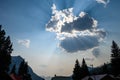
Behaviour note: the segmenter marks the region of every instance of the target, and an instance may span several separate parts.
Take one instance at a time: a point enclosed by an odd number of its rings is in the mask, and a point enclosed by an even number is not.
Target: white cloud
[[[52,9],[52,16],[50,20],[46,25],[46,30],[51,32],[55,32],[57,36],[57,39],[61,40],[60,41],[60,42],[59,46],[68,52],[76,52],[80,50],[85,50],[93,48],[97,46],[98,46],[99,42],[103,40],[106,35],[106,33],[103,29],[99,29],[98,26],[98,21],[93,18],[92,17],[87,14],[89,13],[83,12],[83,11],[79,13],[79,16],[75,16],[73,13],[73,8],[70,8],[62,10],[58,10],[57,11],[56,6],[54,3],[51,9]]]
[[[109,0],[95,0],[99,3],[101,3],[105,5],[105,6],[111,1]]]
[[[51,7],[53,15],[49,22],[48,23],[47,25],[46,23],[46,30],[48,31],[57,33],[57,38],[62,38],[68,36],[66,37],[70,36],[72,37],[73,35],[73,37],[77,35],[75,34],[82,34],[82,36],[84,32],[85,36],[88,31],[90,35],[91,33],[91,31],[86,30],[82,31],[78,31],[74,29],[76,28],[75,26],[80,24],[80,28],[81,30],[84,29],[89,28],[87,27],[92,28],[96,28],[97,24],[97,21],[89,16],[88,15],[87,13],[83,12],[80,13],[78,17],[73,15],[73,8],[70,8],[58,11],[57,9],[56,11],[56,6],[57,5],[53,4],[52,9]],[[88,21],[89,25],[85,23],[87,23]],[[82,23],[77,23],[80,22]],[[89,20],[86,20],[87,19]],[[68,29],[65,29],[66,28]]]
[[[30,40],[29,39],[25,39],[23,40],[18,40],[18,43],[26,47],[27,48],[29,48],[30,44]]]

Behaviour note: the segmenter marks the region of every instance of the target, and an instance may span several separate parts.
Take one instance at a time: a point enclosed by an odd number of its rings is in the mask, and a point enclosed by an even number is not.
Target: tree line
[[[80,66],[78,59],[76,60],[75,67],[73,70],[73,77],[72,75],[73,80],[79,80],[90,74],[86,63],[83,57],[82,65]]]
[[[111,63],[105,63],[101,66],[94,68],[91,70],[89,70],[87,65],[83,57],[82,65],[80,66],[78,59],[76,60],[75,65],[75,69],[74,67],[73,72],[72,79],[75,80],[80,80],[85,77],[87,76],[94,75],[106,74],[110,74],[114,76],[115,77],[116,77],[120,76],[120,49],[116,42],[114,41],[112,41],[111,52],[112,53],[110,57],[111,57],[110,62]]]
[[[25,63],[24,59],[19,66],[19,69],[17,73],[16,70],[15,64],[13,67],[11,71],[9,72],[11,73],[8,73],[9,69],[9,65],[11,64],[11,54],[13,50],[12,45],[12,43],[10,39],[10,36],[6,36],[6,32],[2,29],[2,25],[0,25],[0,80],[14,80],[9,76],[12,74],[14,74],[14,76],[18,76],[20,79],[21,80],[32,80],[31,77],[31,75],[27,72],[29,72],[28,69],[28,65],[26,61]]]

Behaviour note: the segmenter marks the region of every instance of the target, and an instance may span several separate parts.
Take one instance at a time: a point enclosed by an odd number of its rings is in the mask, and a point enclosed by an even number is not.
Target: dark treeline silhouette
[[[73,72],[72,79],[75,80],[80,80],[87,76],[94,75],[103,75],[101,74],[113,75],[115,79],[113,79],[111,80],[120,80],[120,78],[119,79],[117,78],[120,77],[120,54],[120,49],[116,42],[114,40],[112,43],[111,49],[111,53],[112,53],[110,57],[111,57],[110,63],[104,63],[103,65],[93,68],[88,71],[88,68],[86,63],[84,59],[83,59],[81,67],[78,60],[76,60],[75,67],[73,70]],[[94,80],[89,77],[89,79],[87,80]]]
[[[11,63],[11,54],[13,50],[12,48],[12,44],[9,36],[7,37],[5,36],[6,34],[4,30],[3,31],[1,24],[0,26],[0,80],[13,80],[13,78],[16,80],[32,80],[30,73],[29,75],[28,65],[26,61],[25,63],[24,59],[19,66],[19,69],[17,73],[16,72],[16,67],[14,63],[12,70],[11,68],[11,71],[9,71],[9,66]]]
[[[116,76],[120,75],[120,51],[119,47],[114,40],[112,43],[111,49],[112,47],[111,52],[112,52],[111,57],[111,64],[113,75]]]
[[[0,80],[12,80],[8,74],[7,73],[8,69],[9,71],[9,66],[11,62],[11,54],[13,50],[12,48],[12,44],[10,40],[10,39],[9,35],[8,37],[5,36],[6,34],[4,30],[3,31],[1,24],[0,26]]]
[[[86,76],[90,74],[89,73],[87,65],[84,59],[83,57],[83,59],[81,67],[78,60],[76,60],[75,67],[73,71],[73,74],[72,79],[75,80],[80,80]]]
[[[111,65],[110,63],[104,63],[103,65],[96,67],[90,70],[90,74],[93,75],[108,74],[112,74]]]

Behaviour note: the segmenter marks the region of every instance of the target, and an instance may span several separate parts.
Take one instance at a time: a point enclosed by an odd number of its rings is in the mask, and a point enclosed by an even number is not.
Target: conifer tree
[[[0,72],[8,71],[9,70],[9,66],[11,62],[11,54],[13,50],[12,48],[12,44],[10,40],[10,39],[9,35],[7,38],[5,35],[6,34],[4,30],[1,29],[2,27],[0,24]]]
[[[83,59],[82,64],[81,69],[82,67],[82,78],[83,78],[89,75],[89,73],[87,65],[84,58]]]
[[[72,75],[73,80],[81,80],[81,76],[82,72],[81,74],[81,68],[78,60],[76,60],[75,67],[73,71],[73,77]]]
[[[8,74],[7,73],[8,69],[9,71],[9,66],[11,62],[11,54],[13,50],[12,48],[12,44],[10,40],[10,37],[9,36],[5,36],[6,34],[4,30],[3,31],[1,24],[0,27],[0,80],[12,80]]]
[[[111,49],[112,47],[111,52],[112,52],[111,57],[111,63],[113,75],[116,76],[120,75],[120,51],[119,47],[114,40],[112,43]]]
[[[114,40],[112,43],[111,49],[112,48],[111,50],[112,54],[111,56],[114,57],[118,57],[120,55],[120,51],[119,47]]]

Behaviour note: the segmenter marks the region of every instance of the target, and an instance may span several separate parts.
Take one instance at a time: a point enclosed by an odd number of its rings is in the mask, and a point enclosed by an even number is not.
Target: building
[[[72,80],[72,77],[60,76],[56,76],[51,79],[52,80]]]
[[[97,75],[87,76],[81,80],[115,80],[115,78],[111,75],[105,74],[101,74],[103,75]]]

